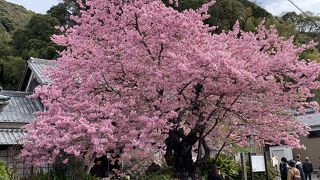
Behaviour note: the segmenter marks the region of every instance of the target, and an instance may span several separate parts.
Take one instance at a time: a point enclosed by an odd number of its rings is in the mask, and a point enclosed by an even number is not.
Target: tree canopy
[[[246,146],[250,138],[258,144],[280,144],[292,147],[302,147],[297,137],[307,134],[307,127],[296,121],[290,109],[301,111],[306,107],[317,106],[315,102],[306,102],[306,99],[313,96],[310,91],[319,87],[317,80],[320,71],[320,67],[317,63],[299,59],[299,55],[307,48],[311,48],[315,44],[296,46],[293,38],[286,39],[278,36],[274,28],[265,28],[262,23],[255,32],[247,32],[240,30],[240,26],[237,22],[230,31],[217,34],[212,33],[213,28],[202,22],[209,17],[207,11],[212,4],[205,4],[196,10],[189,9],[181,12],[167,6],[161,0],[115,1],[103,1],[87,0],[82,16],[74,18],[77,24],[65,31],[59,36],[54,36],[54,42],[67,48],[60,55],[57,66],[49,72],[54,84],[41,86],[36,89],[35,97],[39,97],[48,110],[37,114],[37,119],[27,126],[28,137],[23,140],[24,148],[21,155],[37,165],[54,161],[62,152],[79,157],[89,165],[95,157],[120,150],[120,160],[137,169],[137,162],[159,151],[166,157],[166,162],[180,172],[186,170],[191,178],[194,173],[191,156],[192,148],[196,143],[217,148],[233,145]],[[205,138],[210,138],[213,143],[205,145]]]

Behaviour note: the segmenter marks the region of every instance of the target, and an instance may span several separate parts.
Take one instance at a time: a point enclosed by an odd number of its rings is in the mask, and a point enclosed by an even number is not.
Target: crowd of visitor
[[[285,157],[281,158],[280,169],[281,180],[310,180],[312,179],[313,167],[313,166],[311,162],[308,157],[305,158],[305,162],[302,163],[299,155],[298,154],[296,160],[292,160],[288,161],[287,160]]]

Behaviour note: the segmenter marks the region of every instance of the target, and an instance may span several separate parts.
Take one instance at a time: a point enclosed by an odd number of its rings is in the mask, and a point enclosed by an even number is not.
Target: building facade
[[[34,58],[30,58],[27,62],[26,69],[22,80],[20,84],[20,91],[0,91],[0,160],[6,161],[7,164],[13,169],[18,169],[17,172],[20,177],[25,177],[24,175],[28,174],[33,168],[27,166],[22,160],[15,158],[21,148],[19,141],[26,133],[22,127],[28,124],[33,121],[35,112],[43,111],[44,108],[39,99],[29,98],[29,97],[33,92],[35,87],[40,84],[50,84],[50,80],[45,72],[47,68],[54,67],[55,61]]]

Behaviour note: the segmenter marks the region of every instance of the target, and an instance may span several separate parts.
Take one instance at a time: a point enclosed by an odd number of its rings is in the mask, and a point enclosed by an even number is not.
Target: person
[[[305,175],[305,179],[307,180],[309,177],[309,180],[311,180],[311,178],[313,170],[313,166],[311,162],[307,156],[305,159],[305,162],[303,164],[303,170]]]
[[[210,169],[208,173],[208,177],[207,180],[223,180],[223,179],[220,174],[218,168],[215,164],[213,164]]]
[[[300,161],[301,163],[301,158],[300,154],[297,154],[296,156],[296,160],[297,162]]]
[[[107,164],[106,166],[107,160],[105,156],[102,156],[102,157],[95,159],[95,161],[93,162],[95,162],[93,167],[92,168],[90,172],[91,175],[102,178],[105,177],[106,177],[107,171]]]
[[[301,178],[300,172],[299,171],[296,167],[296,162],[294,160],[290,160],[288,163],[289,167],[288,170],[287,180],[294,180],[299,178],[299,177]]]
[[[306,180],[306,177],[303,169],[303,165],[301,161],[300,155],[298,153],[296,163],[296,167],[299,171],[300,172],[301,180]]]
[[[280,168],[280,172],[281,180],[287,180],[288,167],[287,166],[287,159],[284,157],[282,157],[281,160],[279,168]]]

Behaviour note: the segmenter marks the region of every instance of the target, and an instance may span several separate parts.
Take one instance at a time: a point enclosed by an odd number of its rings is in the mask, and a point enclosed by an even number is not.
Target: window
[[[309,138],[320,138],[320,130],[316,131],[310,131],[308,137]]]

